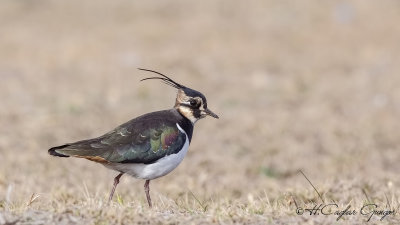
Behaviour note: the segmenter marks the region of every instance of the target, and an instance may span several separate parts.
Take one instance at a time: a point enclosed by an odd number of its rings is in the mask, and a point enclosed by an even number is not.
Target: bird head
[[[175,88],[178,89],[177,95],[174,108],[175,108],[185,117],[190,120],[193,124],[200,119],[207,117],[205,116],[210,116],[218,119],[219,117],[214,113],[208,109],[207,104],[207,100],[205,96],[200,92],[193,89],[189,88],[174,81],[170,78],[165,75],[158,72],[151,70],[138,68],[141,70],[156,73],[162,77],[151,77],[143,79],[141,81],[153,79],[157,79],[160,80],[166,84]]]

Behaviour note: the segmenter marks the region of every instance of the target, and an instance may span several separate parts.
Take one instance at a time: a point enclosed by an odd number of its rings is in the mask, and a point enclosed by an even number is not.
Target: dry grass
[[[308,208],[323,202],[299,170],[303,171],[320,193],[326,203],[336,202],[342,211],[348,205],[357,210],[367,203],[376,203],[382,209],[399,210],[400,87],[399,65],[400,53],[400,5],[398,1],[241,1],[187,1],[135,2],[126,0],[110,1],[22,1],[4,0],[0,5],[0,223],[35,224],[193,224],[223,223],[282,224],[331,224],[338,216],[296,215],[297,207]],[[137,82],[149,74],[138,71],[137,67],[156,69],[170,75],[178,81],[202,91],[208,98],[209,107],[221,116],[220,120],[208,119],[198,122],[189,153],[183,162],[173,173],[152,182],[151,189],[155,207],[150,211],[146,205],[142,181],[124,176],[116,192],[119,196],[111,207],[104,204],[115,173],[86,160],[52,158],[46,153],[49,147],[63,143],[97,136],[140,114],[171,107],[174,102],[175,90],[156,82]],[[371,218],[370,224],[398,224],[400,216],[396,213],[379,221],[380,216]],[[340,224],[364,224],[367,218],[359,214],[341,218]]]

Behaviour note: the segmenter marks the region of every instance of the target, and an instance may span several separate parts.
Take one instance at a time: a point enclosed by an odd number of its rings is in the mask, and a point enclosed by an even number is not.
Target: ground
[[[372,213],[389,215],[373,215],[368,224],[399,224],[400,146],[400,70],[399,66],[400,52],[400,3],[394,0],[376,1],[274,1],[270,0],[240,1],[149,1],[107,0],[92,1],[4,0],[0,5],[0,224],[332,224],[365,224]],[[207,118],[196,123],[193,139],[187,156],[178,168],[168,175],[150,183],[154,209],[147,208],[143,186],[145,182],[125,175],[121,179],[113,202],[108,207],[106,200],[116,173],[96,163],[80,159],[50,157],[47,152],[50,147],[101,135],[124,122],[145,113],[172,107],[177,90],[156,81],[138,81],[153,74],[137,70],[138,67],[152,69],[165,73],[179,82],[202,92],[207,98],[209,108],[219,115],[220,119]]]

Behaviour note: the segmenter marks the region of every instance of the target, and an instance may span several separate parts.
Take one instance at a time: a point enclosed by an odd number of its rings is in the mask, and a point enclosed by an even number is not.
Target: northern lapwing
[[[149,184],[151,180],[161,177],[169,173],[178,166],[186,154],[188,150],[192,137],[194,125],[198,120],[208,116],[219,118],[217,115],[207,108],[207,101],[204,95],[198,91],[192,89],[180,84],[163,74],[152,70],[138,68],[141,70],[155,73],[161,76],[149,77],[140,81],[155,79],[160,80],[168,85],[178,89],[174,107],[171,109],[148,113],[133,119],[119,126],[113,130],[99,137],[67,144],[51,148],[48,151],[50,155],[61,157],[73,157],[84,158],[101,164],[108,168],[118,171],[119,173],[114,179],[114,183],[108,201],[111,201],[115,190],[121,176],[126,173],[134,177],[146,180],[144,187],[149,207],[153,207],[149,192]]]

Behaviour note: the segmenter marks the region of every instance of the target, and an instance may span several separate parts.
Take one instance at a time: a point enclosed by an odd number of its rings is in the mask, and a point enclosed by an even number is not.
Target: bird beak
[[[210,110],[206,108],[207,109],[205,109],[201,111],[205,113],[205,115],[208,115],[217,119],[219,119],[218,115],[217,115]]]

